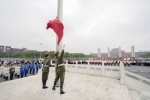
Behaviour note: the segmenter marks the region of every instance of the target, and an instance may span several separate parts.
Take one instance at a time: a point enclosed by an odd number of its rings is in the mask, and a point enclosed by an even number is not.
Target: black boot
[[[27,77],[27,73],[25,73],[25,77]]]
[[[60,94],[64,94],[65,92],[63,90],[63,84],[61,84],[60,87]]]
[[[48,88],[46,85],[47,80],[45,80],[45,87]]]
[[[43,83],[43,89],[49,88],[46,86],[46,81],[48,80],[43,80],[44,85]]]
[[[10,76],[10,80],[12,80],[12,76]]]
[[[42,80],[43,88],[44,86],[44,80]]]
[[[54,85],[52,89],[53,90],[55,90],[55,88],[57,81],[54,81]]]
[[[44,80],[42,80],[43,85],[43,89],[45,85],[44,83]]]
[[[6,77],[6,82],[8,79],[8,77]]]
[[[38,70],[36,70],[36,73],[38,73]]]

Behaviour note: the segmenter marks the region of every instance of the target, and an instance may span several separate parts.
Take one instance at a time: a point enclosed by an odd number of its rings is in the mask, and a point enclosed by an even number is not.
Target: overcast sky
[[[127,51],[131,51],[131,46],[134,45],[135,47],[135,51],[144,50],[150,50],[150,0],[63,0],[63,17],[64,31],[63,44],[67,44],[66,45],[65,51],[72,52],[72,53],[77,52],[83,52],[87,54],[97,52],[97,48],[101,48],[101,52],[107,52],[107,48],[110,47],[110,49],[114,48],[118,48],[120,45],[123,50]],[[55,51],[56,47],[56,35],[52,29],[46,30],[47,21],[55,19],[57,15],[57,0],[0,0],[0,45],[6,45],[10,46],[14,48],[21,48],[25,47],[32,50],[41,50],[41,46],[40,43],[43,43],[42,50]]]

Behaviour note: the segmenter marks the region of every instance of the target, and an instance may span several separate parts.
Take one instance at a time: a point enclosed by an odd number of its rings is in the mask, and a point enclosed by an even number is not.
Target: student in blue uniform
[[[28,70],[28,66],[26,62],[24,70],[25,72],[25,77],[27,77]]]
[[[30,66],[30,75],[33,69],[33,67],[31,63]]]
[[[23,78],[25,71],[24,73],[24,69],[21,65],[20,72],[21,78]]]
[[[42,67],[42,63],[39,63],[39,69],[43,68]]]
[[[34,63],[32,66],[32,73],[34,76],[35,72],[35,67],[36,67]]]
[[[39,65],[37,61],[36,64],[36,73],[38,73]]]

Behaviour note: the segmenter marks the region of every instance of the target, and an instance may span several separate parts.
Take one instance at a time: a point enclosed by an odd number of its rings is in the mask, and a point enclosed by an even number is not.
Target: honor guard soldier
[[[48,88],[46,85],[46,82],[48,78],[49,72],[49,67],[53,67],[55,66],[51,65],[50,55],[48,53],[46,54],[45,55],[45,59],[43,64],[42,73],[42,77],[43,89]]]
[[[65,74],[65,70],[66,72],[63,58],[64,54],[64,48],[61,53],[57,52],[56,53],[55,55],[57,59],[56,64],[56,75],[53,88],[52,89],[52,90],[56,90],[55,89],[56,84],[60,77],[60,94],[64,94],[65,92],[63,90],[63,86]],[[65,46],[64,44],[63,49]]]
[[[14,76],[15,70],[14,64],[11,64],[11,66],[9,70],[10,76],[10,80],[12,80]]]

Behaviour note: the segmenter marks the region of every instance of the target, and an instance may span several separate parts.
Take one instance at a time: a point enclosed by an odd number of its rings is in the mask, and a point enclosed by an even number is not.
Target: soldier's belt
[[[50,67],[48,65],[44,65],[46,67]]]
[[[57,66],[59,66],[59,67],[64,65],[66,64],[61,64]]]

